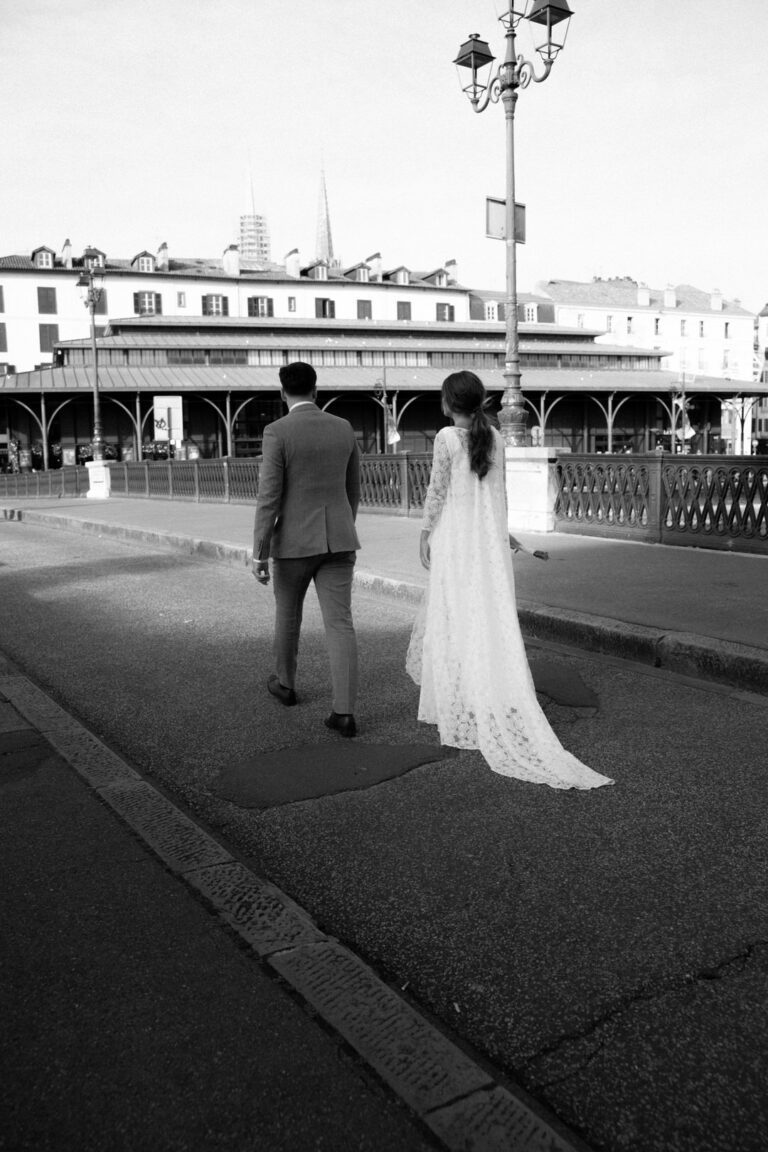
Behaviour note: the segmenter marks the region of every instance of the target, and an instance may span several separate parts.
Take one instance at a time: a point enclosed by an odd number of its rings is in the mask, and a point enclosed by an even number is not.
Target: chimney
[[[664,308],[671,309],[675,309],[677,305],[677,300],[675,288],[669,284],[664,291]]]
[[[450,259],[445,262],[444,267],[447,273],[448,281],[448,285],[457,285],[459,281],[458,276],[458,270],[457,261],[454,259]]]
[[[710,306],[713,311],[722,311],[723,307],[723,297],[721,291],[717,288],[712,291],[710,302]]]
[[[70,239],[65,239],[62,249],[61,256],[61,262],[65,268],[72,269],[73,265],[72,260],[72,251]]]
[[[226,275],[235,278],[240,277],[240,261],[238,245],[232,244],[224,251],[222,260],[223,268]]]
[[[169,260],[168,247],[166,242],[162,242],[157,251],[156,258],[156,270],[166,272],[169,270]]]
[[[295,279],[299,279],[300,275],[300,257],[298,249],[295,248],[285,255],[285,268],[287,275]]]
[[[367,257],[365,261],[370,267],[370,278],[372,281],[381,282],[383,278],[383,268],[381,252],[377,252],[372,255]]]
[[[647,285],[643,283],[638,285],[637,292],[637,305],[640,307],[648,307],[650,304],[650,291]]]

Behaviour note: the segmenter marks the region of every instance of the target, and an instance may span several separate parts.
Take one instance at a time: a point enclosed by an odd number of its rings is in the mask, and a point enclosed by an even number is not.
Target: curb
[[[351,951],[320,930],[307,913],[276,886],[258,876],[231,855],[227,849],[0,655],[0,696],[50,743],[87,785],[178,880],[186,884],[241,941],[331,1027],[431,1131],[447,1152],[540,1152],[589,1152],[588,1147],[536,1103],[514,1093],[417,1011]]]
[[[715,682],[746,691],[768,695],[768,651],[695,634],[664,630],[520,600],[517,606],[522,633],[529,638],[560,643],[649,665],[676,673]],[[135,540],[192,556],[239,565],[249,565],[252,550],[229,544],[128,526],[121,526],[39,511],[3,508],[3,518],[121,539]],[[407,604],[418,604],[423,597],[424,586],[357,570],[354,578],[355,586],[368,593],[385,596]]]

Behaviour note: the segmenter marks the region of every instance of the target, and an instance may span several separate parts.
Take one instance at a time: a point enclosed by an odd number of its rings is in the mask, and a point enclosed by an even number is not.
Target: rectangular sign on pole
[[[154,440],[159,441],[181,441],[183,437],[183,409],[181,396],[153,396]]]
[[[506,239],[506,200],[486,197],[486,235],[490,238]],[[525,244],[526,236],[526,205],[515,202],[515,238],[517,243]]]

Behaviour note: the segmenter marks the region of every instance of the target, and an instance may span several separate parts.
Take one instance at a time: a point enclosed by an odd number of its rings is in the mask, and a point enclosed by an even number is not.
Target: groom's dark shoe
[[[355,719],[352,714],[339,714],[332,712],[324,722],[327,727],[336,731],[343,737],[351,738],[357,736],[357,731]]]
[[[286,706],[293,706],[297,704],[297,698],[294,690],[285,686],[281,683],[276,675],[271,675],[268,680],[267,685],[268,692]]]

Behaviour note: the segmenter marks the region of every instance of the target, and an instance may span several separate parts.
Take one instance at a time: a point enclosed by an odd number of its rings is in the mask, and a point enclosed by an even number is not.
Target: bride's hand
[[[422,532],[420,539],[420,559],[424,568],[428,570],[430,569],[430,556],[429,533]]]

